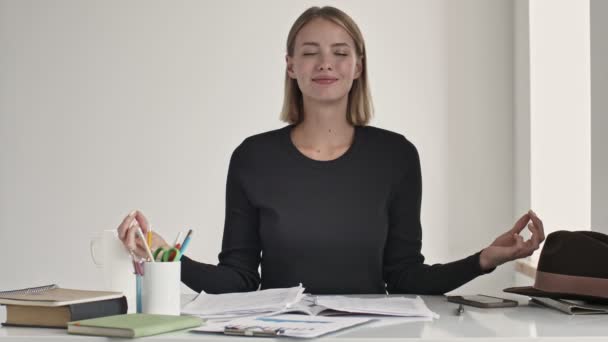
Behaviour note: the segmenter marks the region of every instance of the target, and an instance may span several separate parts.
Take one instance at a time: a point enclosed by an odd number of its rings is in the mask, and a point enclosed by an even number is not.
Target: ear
[[[363,70],[363,60],[362,62],[363,57],[362,56],[357,58],[356,67],[355,73],[353,79],[358,79],[360,76]]]
[[[286,64],[286,68],[288,76],[293,79],[296,79],[296,77],[295,73],[293,69],[293,57],[292,57],[288,55],[285,56]]]

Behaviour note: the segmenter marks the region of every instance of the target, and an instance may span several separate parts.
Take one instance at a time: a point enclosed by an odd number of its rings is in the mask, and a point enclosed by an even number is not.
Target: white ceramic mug
[[[181,262],[178,261],[174,262],[144,262],[144,274],[142,278],[142,312],[150,314],[180,315],[181,275]]]
[[[136,279],[131,255],[122,243],[119,238],[116,230],[104,230],[96,237],[91,240],[90,245],[91,254],[93,261],[103,272],[104,290],[111,291],[121,292],[126,296],[128,305],[128,312],[132,313],[136,312]]]

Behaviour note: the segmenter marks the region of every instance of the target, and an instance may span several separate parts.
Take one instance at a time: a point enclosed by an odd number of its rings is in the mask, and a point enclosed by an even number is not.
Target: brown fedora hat
[[[608,235],[591,231],[557,231],[548,235],[540,255],[534,286],[522,287],[510,287],[502,291],[534,297],[547,297],[557,299],[569,299],[608,303],[608,264]]]

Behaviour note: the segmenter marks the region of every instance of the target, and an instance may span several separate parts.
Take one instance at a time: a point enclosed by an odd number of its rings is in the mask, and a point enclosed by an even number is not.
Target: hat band
[[[602,278],[575,276],[551,273],[547,272],[537,271],[536,274],[534,288],[542,291],[558,293],[564,293],[588,296],[593,296],[597,297],[608,298],[608,279]]]

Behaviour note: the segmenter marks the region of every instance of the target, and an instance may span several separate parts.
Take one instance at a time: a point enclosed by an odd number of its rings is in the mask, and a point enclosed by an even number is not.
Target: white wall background
[[[590,112],[591,88],[590,48],[603,43],[603,36],[594,41],[590,40],[590,2],[586,0],[515,0],[515,115],[514,119],[515,213],[531,206],[543,218],[546,234],[559,230],[587,230],[591,228],[592,208],[598,201],[591,197],[592,191],[606,179],[604,174],[595,175],[596,182],[592,183],[592,165],[597,163],[602,152],[592,155],[592,148],[602,150],[601,143],[591,142],[592,117]],[[540,253],[536,252],[531,259],[532,264],[536,264]],[[598,11],[598,18],[605,16],[605,12]],[[594,87],[599,92],[606,88]],[[606,129],[599,126],[598,132]]]
[[[605,93],[608,88],[608,41],[606,37],[608,33],[608,21],[606,17],[608,13],[608,2],[600,0],[590,0],[590,5],[591,75],[591,153],[592,157],[591,166],[591,229],[608,234],[608,184],[606,180],[608,173],[608,129],[608,98]]]
[[[283,126],[278,117],[282,96],[285,39],[289,28],[298,15],[310,5],[336,5],[355,18],[363,32],[369,49],[369,70],[376,111],[372,125],[403,133],[419,147],[423,171],[423,251],[430,263],[450,261],[478,251],[513,223],[513,2],[473,0],[358,1],[152,1],[0,0],[0,242],[0,289],[56,282],[65,287],[97,288],[102,277],[89,258],[89,239],[102,229],[114,229],[127,213],[137,207],[145,212],[157,230],[170,239],[189,226],[196,232],[188,253],[196,259],[215,264],[220,248],[223,224],[225,176],[231,152],[246,136]],[[509,285],[510,265],[469,284],[469,289],[499,290]]]
[[[589,1],[571,0],[530,0],[530,128],[532,137],[530,145],[531,185],[531,206],[540,213],[545,213],[544,221],[548,232],[564,229],[575,230],[589,230],[591,223],[591,178],[590,47],[590,22]]]
[[[447,57],[448,75],[447,90],[448,104],[447,108],[448,160],[448,232],[450,254],[454,257],[464,257],[474,249],[480,250],[489,244],[501,233],[513,226],[513,113],[514,109],[513,80],[514,65],[513,56],[513,1],[499,1],[483,2],[471,0],[447,2],[447,40],[448,50]],[[513,280],[512,265],[507,264],[491,274],[477,279],[459,291],[474,293],[492,290],[498,292]]]

